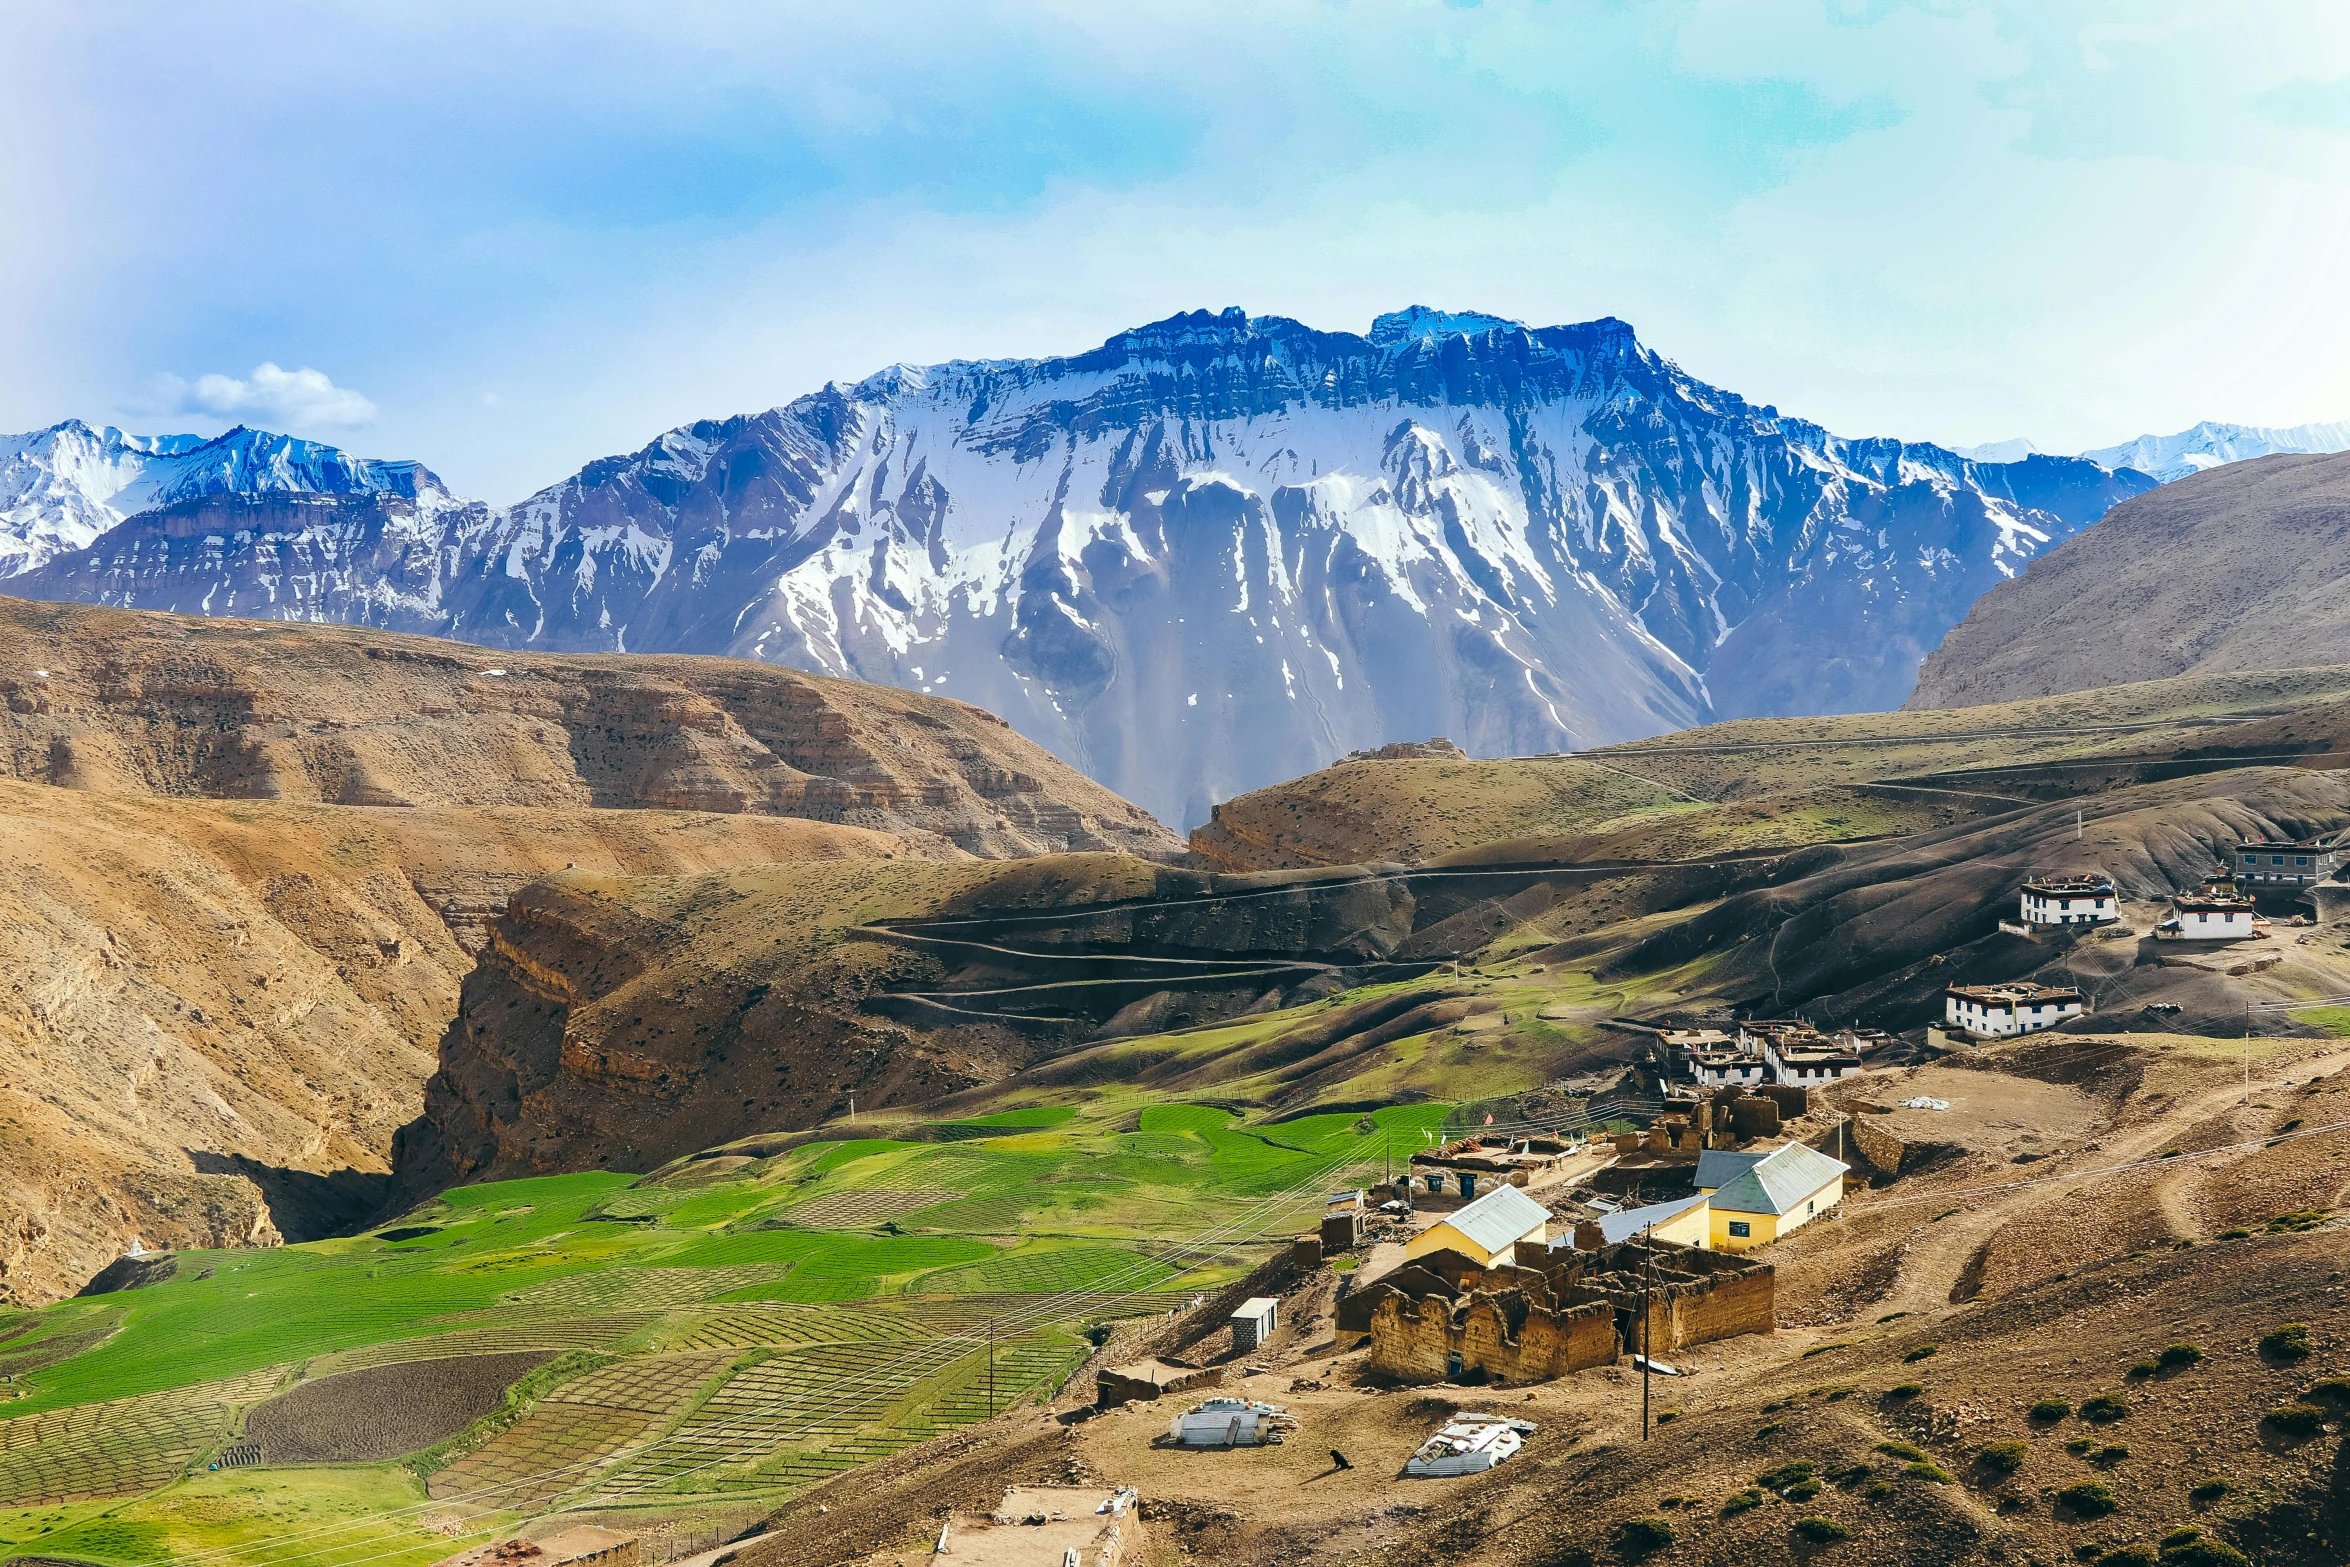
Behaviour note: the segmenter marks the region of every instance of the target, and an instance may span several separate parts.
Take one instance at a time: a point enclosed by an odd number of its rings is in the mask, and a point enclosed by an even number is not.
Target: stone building
[[[1479,1269],[1457,1254],[1432,1256],[1376,1281],[1342,1307],[1340,1328],[1352,1317],[1370,1332],[1372,1367],[1405,1380],[1540,1381],[1615,1362],[1640,1348],[1645,1298],[1648,1345],[1659,1356],[1718,1339],[1775,1329],[1775,1275],[1770,1267],[1684,1246],[1633,1242],[1589,1250],[1527,1243],[1511,1264]]]

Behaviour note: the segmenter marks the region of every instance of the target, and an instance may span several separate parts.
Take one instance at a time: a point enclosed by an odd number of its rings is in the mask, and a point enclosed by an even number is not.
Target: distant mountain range
[[[2171,436],[2142,435],[2134,440],[2077,454],[2106,468],[2137,470],[2165,483],[2224,464],[2280,453],[2332,453],[2350,450],[2350,422],[2328,422],[2281,428],[2206,421]],[[2040,452],[2029,439],[2016,438],[1953,450],[1977,462],[2012,463]]]
[[[2153,480],[2080,457],[1982,462],[1934,445],[1844,437],[1690,377],[1614,319],[1550,328],[1417,307],[1382,317],[1362,336],[1232,310],[1175,315],[1070,358],[898,366],[758,414],[692,423],[501,509],[457,499],[417,464],[376,464],[260,432],[146,441],[71,424],[11,442],[4,519],[10,592],[123,606],[362,623],[520,649],[718,652],[951,695],[979,704],[1172,824],[1198,825],[1214,802],[1388,741],[1444,734],[1482,755],[1573,749],[1729,716],[1893,708],[1909,694],[1920,662],[1979,595]]]
[[[456,503],[422,464],[356,458],[325,444],[238,427],[216,437],[181,435],[139,437],[70,420],[37,432],[0,438],[0,578],[18,576],[61,554],[83,549],[133,514],[201,497],[278,495],[395,496],[426,507]]]

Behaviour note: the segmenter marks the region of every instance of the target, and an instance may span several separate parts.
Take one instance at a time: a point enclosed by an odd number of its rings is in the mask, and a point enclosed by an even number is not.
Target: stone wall
[[[1867,1115],[1857,1113],[1848,1121],[1848,1130],[1852,1146],[1871,1165],[1884,1174],[1896,1175],[1900,1172],[1907,1145]]]
[[[1644,1282],[1651,1254],[1635,1243],[1594,1252],[1563,1250],[1510,1265],[1446,1278],[1426,1269],[1399,1269],[1349,1302],[1371,1335],[1371,1366],[1410,1381],[1475,1375],[1513,1382],[1537,1381],[1608,1363],[1640,1349],[1644,1284],[1649,1349],[1660,1357],[1715,1340],[1775,1329],[1775,1275],[1772,1267],[1701,1250],[1660,1243]]]
[[[1548,1380],[1582,1369],[1615,1363],[1621,1352],[1613,1307],[1599,1301],[1554,1310],[1536,1303],[1523,1291],[1477,1291],[1464,1298],[1431,1296],[1415,1299],[1399,1289],[1383,1288],[1371,1316],[1372,1366],[1407,1380],[1473,1379],[1523,1383]]]

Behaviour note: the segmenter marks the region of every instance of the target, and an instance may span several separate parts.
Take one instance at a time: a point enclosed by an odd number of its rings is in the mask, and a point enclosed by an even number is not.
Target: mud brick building
[[[1372,1367],[1404,1380],[1541,1381],[1616,1362],[1641,1346],[1644,1303],[1648,1347],[1659,1356],[1711,1341],[1775,1329],[1775,1276],[1772,1267],[1678,1245],[1625,1243],[1593,1251],[1525,1242],[1510,1265],[1483,1267],[1459,1253],[1435,1253],[1397,1270],[1341,1305],[1340,1328],[1356,1325],[1370,1333]]]

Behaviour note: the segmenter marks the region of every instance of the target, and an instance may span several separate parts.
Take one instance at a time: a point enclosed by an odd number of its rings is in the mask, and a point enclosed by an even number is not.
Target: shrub
[[[1906,1400],[1920,1396],[1924,1390],[1922,1385],[1914,1383],[1904,1383],[1889,1389],[1886,1395],[1889,1399]]]
[[[2300,1232],[2314,1227],[2324,1222],[2330,1215],[2324,1210],[2306,1210],[2277,1215],[2271,1219],[2266,1227],[2269,1231],[2277,1233]]]
[[[1771,1469],[1755,1477],[1755,1485],[1777,1492],[1802,1481],[1811,1479],[1816,1472],[1816,1465],[1810,1460],[1796,1460]]]
[[[2165,1347],[2156,1358],[2159,1365],[2166,1369],[2181,1369],[2195,1365],[2205,1358],[2204,1352],[2196,1345],[2185,1343],[2174,1343]]]
[[[1808,1516],[1796,1521],[1792,1527],[1794,1532],[1806,1541],[1816,1544],[1828,1544],[1847,1539],[1850,1533],[1844,1526],[1830,1519],[1819,1516]]]
[[[1923,1450],[1911,1444],[1895,1440],[1890,1440],[1877,1445],[1877,1451],[1888,1456],[1908,1460],[1923,1460],[1928,1456]]]
[[[2198,1526],[2188,1525],[2174,1529],[2164,1536],[2159,1543],[2162,1549],[2168,1550],[2176,1548],[2201,1537],[2202,1531]]]
[[[1871,1466],[1864,1464],[1856,1464],[1831,1471],[1828,1478],[1840,1486],[1851,1486],[1869,1478],[1873,1472]]]
[[[1823,1488],[1823,1484],[1818,1478],[1802,1480],[1790,1487],[1783,1493],[1789,1501],[1807,1501],[1817,1496]]]
[[[2028,1444],[2021,1440],[2007,1439],[1986,1444],[1978,1452],[1978,1461],[1986,1468],[2001,1474],[2012,1474],[2021,1468],[2029,1452]]]
[[[1657,1413],[1655,1417],[1655,1423],[1660,1426],[1671,1423],[1679,1417],[1679,1412],[1675,1410],[1665,1410]]]
[[[1791,1398],[1766,1403],[1762,1406],[1760,1412],[1767,1414],[1779,1412],[1793,1406],[1796,1401]]]
[[[2153,1360],[2145,1360],[2133,1364],[2125,1374],[2132,1379],[2143,1379],[2153,1377],[2160,1368]]]
[[[2324,1410],[2315,1405],[2304,1403],[2293,1403],[2272,1408],[2262,1418],[2262,1423],[2288,1437],[2304,1438],[2316,1435],[2322,1430],[2326,1416]]]
[[[2082,1518],[2093,1518],[2106,1516],[2116,1510],[2118,1503],[2110,1488],[2103,1481],[2083,1480],[2063,1488],[2056,1493],[2056,1500]]]
[[[1843,1349],[1855,1347],[1851,1341],[1842,1341],[1823,1344],[1805,1350],[1800,1358],[1809,1358]]]
[[[2155,1548],[2143,1542],[2133,1541],[2102,1553],[2097,1559],[2105,1567],[2158,1567],[2160,1559]]]
[[[2225,1241],[2249,1238],[2252,1232],[2248,1229],[2238,1228],[2233,1228],[2222,1232],[2217,1239]]]
[[[1773,1422],[1759,1429],[1756,1433],[1756,1440],[1762,1440],[1778,1433],[1783,1429],[1783,1425],[1777,1422]]]
[[[2110,1468],[2127,1459],[2130,1455],[2130,1449],[2123,1445],[2108,1445],[2098,1449],[2094,1454],[2090,1455],[2090,1461],[2101,1467]]]
[[[2350,1403],[2350,1378],[2335,1377],[2321,1380],[2313,1384],[2304,1396],[2311,1399]]]
[[[2068,1401],[2060,1398],[2049,1397],[2038,1400],[2029,1408],[2028,1415],[2031,1420],[2042,1422],[2053,1422],[2060,1421],[2070,1414],[2072,1407]]]
[[[1734,1494],[1721,1505],[1720,1514],[1725,1517],[1733,1516],[1762,1505],[1765,1499],[1764,1493],[1759,1489],[1750,1487]]]
[[[1872,1481],[1861,1493],[1867,1500],[1880,1501],[1892,1495],[1894,1488],[1890,1483],[1883,1480]]]
[[[1953,1477],[1938,1465],[1928,1459],[1906,1463],[1902,1472],[1905,1477],[1936,1484],[1949,1484]]]
[[[2248,1558],[2223,1542],[2199,1537],[2174,1548],[2166,1548],[2159,1559],[2163,1567],[2251,1567]]]
[[[1673,1543],[1677,1536],[1673,1524],[1662,1516],[1650,1515],[1628,1520],[1620,1529],[1620,1543],[1631,1554],[1644,1554],[1661,1549]]]
[[[1915,1363],[1932,1357],[1938,1353],[1939,1344],[1926,1344],[1914,1349],[1903,1357],[1904,1363]]]
[[[2295,1362],[2305,1359],[2313,1352],[2307,1326],[2298,1322],[2283,1324],[2273,1329],[2259,1340],[2259,1348],[2264,1354],[2280,1360]]]
[[[2198,1504],[2208,1505],[2227,1495],[2235,1488],[2222,1477],[2214,1476],[2201,1481],[2189,1490],[2190,1500]]]
[[[2086,1454],[2093,1449],[2096,1445],[2093,1439],[2083,1437],[2067,1441],[2064,1445],[2067,1452],[2076,1455]]]
[[[2085,1401],[2081,1407],[2081,1415],[2090,1421],[2102,1424],[2120,1420],[2130,1413],[2130,1404],[2125,1396],[2118,1394],[2100,1394]]]

